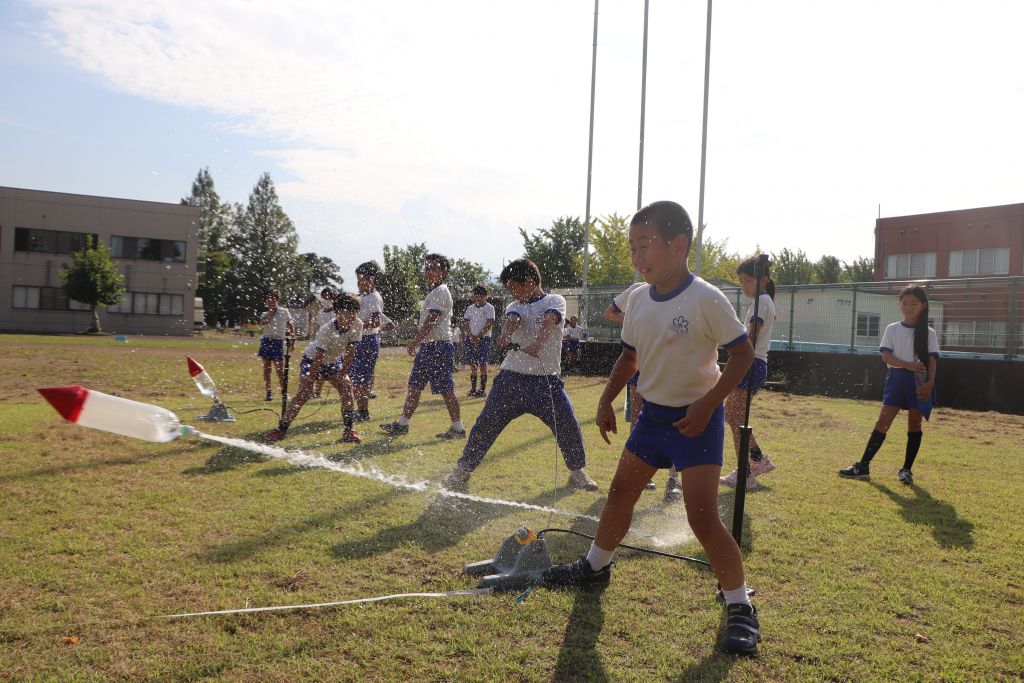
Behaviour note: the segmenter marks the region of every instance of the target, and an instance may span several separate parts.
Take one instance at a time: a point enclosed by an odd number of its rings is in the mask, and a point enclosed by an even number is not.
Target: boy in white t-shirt
[[[300,369],[301,379],[299,389],[280,420],[278,428],[266,434],[265,439],[270,442],[276,442],[284,438],[292,421],[298,414],[302,407],[312,396],[315,377],[329,382],[340,392],[344,430],[341,441],[348,443],[358,443],[362,440],[353,428],[354,418],[352,388],[348,373],[353,361],[356,348],[362,336],[362,322],[358,319],[359,301],[353,296],[344,292],[333,299],[331,306],[336,318],[320,327],[311,342],[303,352]]]
[[[465,349],[465,356],[471,367],[471,386],[470,397],[486,397],[487,377],[487,368],[491,352],[492,330],[495,320],[495,310],[493,305],[487,302],[488,289],[483,285],[479,284],[472,289],[473,303],[468,306],[464,314],[463,325],[463,337]],[[478,389],[478,369],[480,385]]]
[[[358,411],[356,415],[356,422],[365,422],[370,420],[368,405],[371,390],[375,377],[375,369],[379,356],[381,318],[383,314],[383,300],[381,295],[376,289],[376,282],[381,272],[380,266],[373,260],[359,265],[356,269],[357,282],[360,293],[360,306],[359,317],[363,325],[362,337],[349,375],[352,382]]]
[[[541,275],[535,263],[524,258],[510,262],[502,271],[500,279],[516,300],[506,307],[504,324],[498,342],[499,347],[510,347],[482,411],[473,428],[458,465],[443,481],[444,486],[452,490],[465,489],[471,475],[505,427],[514,419],[528,413],[538,417],[552,430],[570,473],[569,487],[595,491],[599,488],[585,471],[586,457],[581,431],[573,409],[560,378],[560,330],[565,311],[565,300],[561,295],[546,294],[541,287]]]
[[[441,254],[431,253],[424,257],[424,278],[430,289],[421,308],[419,320],[420,328],[416,336],[407,346],[407,352],[414,357],[414,365],[408,381],[408,391],[402,415],[397,421],[381,425],[381,430],[392,436],[407,435],[411,418],[417,409],[422,391],[430,383],[432,394],[441,394],[452,421],[450,428],[437,436],[443,439],[466,438],[466,432],[460,418],[460,406],[457,398],[453,379],[455,352],[451,337],[450,321],[452,317],[453,301],[450,291],[445,283],[450,267],[449,259]]]
[[[314,325],[311,336],[315,334],[322,326],[334,320],[333,302],[339,293],[335,288],[328,286],[321,289],[319,302],[320,310],[316,315],[314,321]],[[317,376],[314,381],[313,392],[310,398],[320,398],[323,384],[324,378]]]
[[[562,349],[566,359],[566,372],[571,373],[579,356],[582,329],[578,325],[578,317],[572,316],[564,323],[563,334]]]
[[[263,291],[264,303],[268,309],[260,315],[259,322],[263,327],[258,354],[262,360],[266,402],[272,400],[271,379],[271,365],[273,365],[278,377],[282,393],[285,391],[283,365],[286,337],[295,331],[290,311],[286,308],[279,306],[280,290],[275,287],[269,287]]]

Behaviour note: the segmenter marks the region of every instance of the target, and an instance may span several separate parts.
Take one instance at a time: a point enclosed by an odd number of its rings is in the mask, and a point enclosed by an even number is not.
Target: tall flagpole
[[[592,60],[592,72],[590,98],[589,131],[587,174],[586,190],[585,229],[585,240],[583,260],[582,294],[580,302],[580,317],[586,326],[587,315],[588,274],[589,268],[589,247],[591,235],[591,202],[593,147],[596,82],[596,70],[599,0],[594,1],[594,14]]]
[[[704,209],[708,115],[709,84],[711,42],[712,0],[708,0],[707,7],[707,17],[705,63],[703,110],[702,141],[699,198],[697,235],[695,241],[696,252],[695,257],[695,274],[700,275],[702,267],[703,246],[702,239],[704,224]]]
[[[649,0],[644,1],[644,12],[642,62],[641,98],[640,109],[640,127],[638,181],[636,207],[638,211],[642,206],[643,175],[644,169],[644,148],[645,124],[647,71]]]

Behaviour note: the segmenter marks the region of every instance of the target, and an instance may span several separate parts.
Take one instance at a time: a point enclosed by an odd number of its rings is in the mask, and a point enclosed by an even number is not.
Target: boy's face
[[[350,327],[357,316],[357,311],[355,311],[344,309],[337,309],[333,312],[340,327]]]
[[[749,298],[753,298],[755,293],[755,287],[756,281],[754,277],[750,275],[741,273],[738,277],[742,288],[743,294]],[[763,293],[764,289],[762,286],[761,290]]]
[[[357,275],[357,283],[358,287],[361,292],[368,292],[372,291],[375,285],[375,278],[367,275]]]
[[[677,270],[680,265],[684,263],[688,250],[689,242],[685,235],[679,235],[669,242],[665,240],[654,225],[647,223],[630,225],[629,240],[631,263],[648,284],[654,282]]]
[[[277,306],[279,300],[277,296],[271,293],[264,296],[264,302],[267,307],[272,308]]]
[[[572,316],[573,317],[570,317],[568,323],[569,321],[570,326],[575,327],[577,324],[578,320],[576,316]]]
[[[532,296],[536,289],[536,285],[531,278],[527,278],[523,283],[513,279],[507,281],[506,288],[515,299],[520,302],[527,302]]]
[[[430,261],[424,265],[424,278],[428,285],[432,287],[435,287],[444,281],[448,271],[444,269],[436,262]]]
[[[478,306],[483,306],[486,302],[486,294],[474,293],[472,297],[474,302]]]

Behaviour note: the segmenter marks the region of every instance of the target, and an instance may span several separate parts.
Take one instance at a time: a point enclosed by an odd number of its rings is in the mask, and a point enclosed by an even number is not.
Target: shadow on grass
[[[596,647],[597,641],[604,624],[604,616],[601,601],[603,592],[581,592],[576,593],[572,611],[566,623],[565,633],[552,678],[556,682],[594,681],[601,682],[610,680]]]
[[[972,549],[974,544],[972,523],[960,517],[952,504],[933,498],[927,490],[917,484],[909,488],[913,496],[901,495],[887,486],[871,481],[871,485],[887,496],[900,507],[900,514],[910,524],[930,526],[935,539],[941,547]]]
[[[725,636],[727,620],[727,613],[723,608],[713,652],[701,660],[691,665],[678,674],[673,680],[677,683],[690,683],[696,681],[713,683],[726,680],[732,667],[736,660],[736,656],[724,653],[722,646]]]
[[[762,486],[757,492],[746,491],[743,515],[743,520],[740,546],[744,556],[748,555],[753,552],[755,535],[750,514],[751,505],[759,495],[768,489]],[[736,511],[736,494],[735,490],[730,489],[719,494],[719,508],[723,523],[731,533]]]
[[[197,448],[194,442],[190,443],[170,451],[152,452],[131,457],[113,458],[101,460],[93,460],[77,463],[71,463],[53,467],[22,471],[0,475],[0,482],[29,480],[33,478],[63,475],[70,472],[91,470],[124,465],[136,465],[159,459],[169,458]]]
[[[431,553],[451,547],[467,534],[492,520],[508,515],[516,510],[509,507],[464,499],[436,496],[416,520],[408,524],[384,528],[371,537],[338,544],[329,549],[330,554],[338,559],[363,559],[389,552],[412,543]],[[549,491],[525,501],[532,504],[550,506],[572,491],[566,487]]]

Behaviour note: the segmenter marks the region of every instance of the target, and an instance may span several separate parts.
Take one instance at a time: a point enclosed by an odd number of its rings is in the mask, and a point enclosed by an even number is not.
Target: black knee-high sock
[[[921,443],[923,433],[919,431],[917,432],[908,432],[905,459],[903,469],[911,470],[918,453]]]
[[[475,372],[471,374],[471,390],[475,393],[477,389],[477,375]]]
[[[750,460],[754,462],[758,462],[763,459],[764,455],[759,446],[755,445],[749,448],[749,456]]]
[[[860,462],[865,465],[869,464],[882,445],[886,438],[886,434],[877,430],[873,430],[870,436]]]
[[[352,430],[354,421],[354,414],[355,414],[353,410],[343,410],[342,413],[344,426],[346,430]]]
[[[481,392],[485,392],[487,383],[487,373],[482,373],[480,377],[481,381],[480,388]]]

